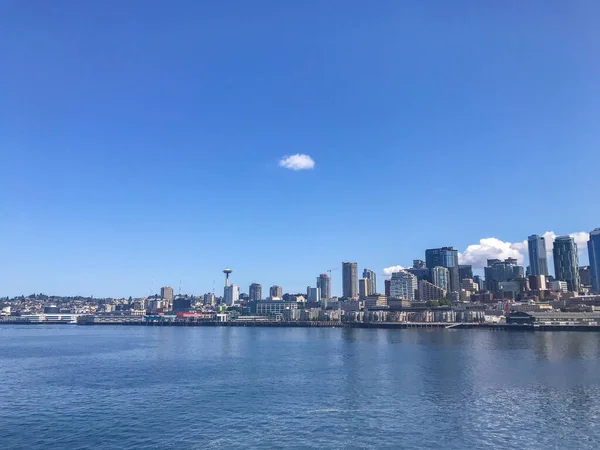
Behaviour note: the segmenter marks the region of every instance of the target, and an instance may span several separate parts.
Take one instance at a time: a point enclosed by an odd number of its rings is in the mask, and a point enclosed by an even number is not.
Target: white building
[[[559,292],[564,293],[568,292],[568,285],[566,281],[551,281],[549,284],[549,289],[554,292]]]
[[[400,272],[393,273],[390,282],[390,296],[394,298],[399,298],[411,301],[415,301],[415,292],[418,288],[418,284],[417,277],[412,274],[405,271],[398,271]]]
[[[238,285],[234,284],[231,285],[227,286],[226,286],[224,290],[224,303],[228,305],[232,305],[238,302],[239,298],[239,290]]]

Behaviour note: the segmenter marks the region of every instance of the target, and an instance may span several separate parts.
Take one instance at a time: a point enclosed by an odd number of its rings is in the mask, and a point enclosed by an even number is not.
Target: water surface
[[[404,330],[268,328],[199,328],[96,326],[0,326],[0,445],[4,448],[402,448],[566,448],[600,448],[600,334],[580,332],[507,332],[480,330]]]

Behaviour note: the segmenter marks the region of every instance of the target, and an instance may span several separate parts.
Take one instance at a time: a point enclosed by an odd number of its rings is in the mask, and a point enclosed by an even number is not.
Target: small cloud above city
[[[315,166],[315,161],[309,155],[303,154],[298,153],[293,155],[282,157],[284,158],[280,159],[278,165],[283,168],[295,171],[306,170],[312,170]]]
[[[397,265],[393,266],[387,267],[383,269],[383,274],[386,276],[390,276],[394,273],[398,272],[405,269],[403,266],[399,265]]]

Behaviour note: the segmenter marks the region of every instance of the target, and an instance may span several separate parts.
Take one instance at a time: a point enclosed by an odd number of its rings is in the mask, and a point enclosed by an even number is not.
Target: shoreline
[[[474,329],[500,331],[577,331],[600,332],[600,326],[578,325],[529,325],[495,324],[457,323],[407,322],[286,322],[267,321],[247,322],[213,322],[191,321],[172,322],[162,321],[123,321],[97,322],[93,323],[87,322],[77,324],[62,322],[38,322],[0,321],[0,325],[67,325],[90,326],[120,326],[173,327],[252,327],[275,328],[348,328],[371,329],[418,329],[441,330]]]

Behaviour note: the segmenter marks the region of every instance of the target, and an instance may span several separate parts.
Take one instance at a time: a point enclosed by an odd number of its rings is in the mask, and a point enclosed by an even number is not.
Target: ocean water
[[[476,330],[398,330],[268,328],[212,328],[96,326],[26,326],[0,325],[0,448],[178,448],[341,448],[491,448],[540,449],[557,448],[600,449],[600,334],[580,332],[507,332]]]

